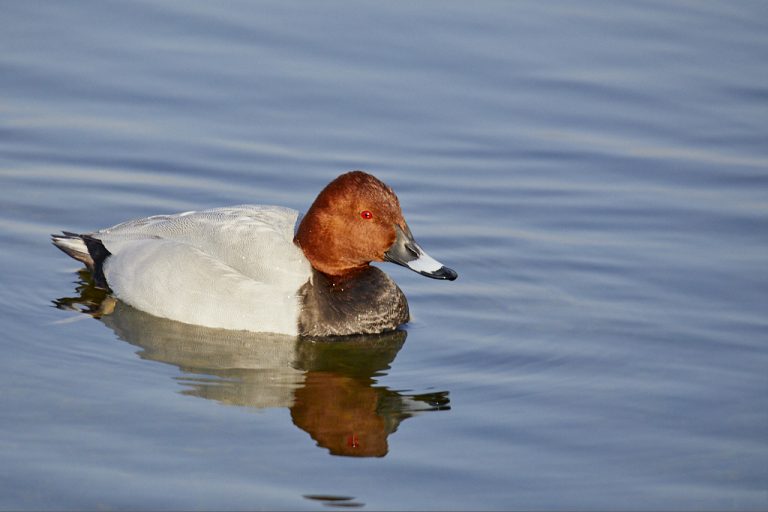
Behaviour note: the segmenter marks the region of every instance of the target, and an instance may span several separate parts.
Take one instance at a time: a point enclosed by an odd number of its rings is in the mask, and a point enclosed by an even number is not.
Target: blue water
[[[0,345],[0,509],[68,510],[291,509],[445,510],[458,509],[765,510],[768,505],[768,4],[762,2],[366,2],[17,2],[0,5]],[[414,234],[429,253],[460,273],[457,282],[436,282],[392,265],[382,265],[409,297],[413,319],[403,332],[333,344],[201,329],[152,318],[119,302],[110,314],[77,265],[50,245],[47,234],[64,230],[87,232],[140,216],[243,203],[279,204],[305,210],[325,183],[350,169],[367,169],[395,188]]]

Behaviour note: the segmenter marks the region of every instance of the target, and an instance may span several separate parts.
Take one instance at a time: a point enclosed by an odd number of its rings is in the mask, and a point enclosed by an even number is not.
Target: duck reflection
[[[226,404],[254,408],[289,407],[293,423],[311,436],[319,446],[326,448],[334,455],[366,457],[382,457],[388,453],[388,436],[396,430],[401,422],[419,412],[449,409],[448,392],[409,395],[377,385],[377,378],[386,374],[407,336],[406,331],[395,331],[383,334],[326,339],[306,339],[274,334],[223,330],[191,325],[154,317],[113,299],[104,291],[94,287],[87,271],[82,271],[77,289],[78,296],[54,301],[57,307],[85,312],[99,319],[114,331],[119,338],[140,348],[140,358],[176,365],[184,374],[176,378],[184,388],[180,393],[213,400]]]

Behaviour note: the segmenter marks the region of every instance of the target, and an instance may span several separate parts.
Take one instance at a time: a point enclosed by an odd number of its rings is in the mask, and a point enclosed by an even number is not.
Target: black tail
[[[62,234],[55,234],[51,235],[53,244],[58,248],[71,257],[83,263],[91,269],[94,267],[94,261],[90,254],[88,249],[81,235],[63,230]]]
[[[107,282],[103,272],[103,263],[111,254],[106,248],[101,241],[90,235],[84,235],[63,231],[61,235],[56,234],[52,235],[52,241],[55,246],[71,257],[85,264],[92,273],[96,286],[103,288],[108,288]]]

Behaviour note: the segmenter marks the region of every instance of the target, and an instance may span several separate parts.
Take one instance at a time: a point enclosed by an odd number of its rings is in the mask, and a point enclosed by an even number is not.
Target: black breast
[[[303,336],[327,336],[377,333],[392,330],[409,320],[409,311],[407,301],[403,293],[388,275],[376,267],[368,267],[363,270],[342,278],[333,278],[313,270],[313,279],[300,289],[301,311],[299,318],[299,333]]]

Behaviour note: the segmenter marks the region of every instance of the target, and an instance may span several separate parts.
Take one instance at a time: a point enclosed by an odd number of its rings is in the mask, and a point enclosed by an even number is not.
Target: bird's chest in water
[[[307,336],[325,336],[376,333],[392,330],[409,320],[409,312],[406,298],[397,285],[382,271],[374,267],[370,267],[346,279],[334,279],[315,271],[312,280],[300,289],[301,309],[299,320],[299,334]]]

